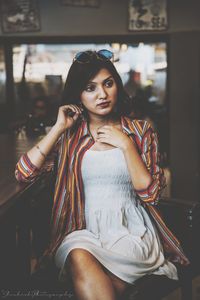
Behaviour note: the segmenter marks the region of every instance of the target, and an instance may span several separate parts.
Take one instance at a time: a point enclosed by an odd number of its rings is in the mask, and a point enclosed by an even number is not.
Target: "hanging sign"
[[[154,31],[161,30],[166,30],[167,28],[167,0],[129,0],[129,24],[128,29],[132,31],[140,31],[149,30]]]

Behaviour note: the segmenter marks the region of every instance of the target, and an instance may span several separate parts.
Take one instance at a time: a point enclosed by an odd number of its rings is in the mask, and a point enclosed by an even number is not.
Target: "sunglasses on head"
[[[91,61],[95,56],[98,59],[105,61],[111,60],[113,57],[113,53],[110,51],[106,49],[103,49],[96,52],[97,51],[90,51],[78,52],[75,56],[73,60],[73,62],[76,61],[80,63],[87,63],[91,62]]]

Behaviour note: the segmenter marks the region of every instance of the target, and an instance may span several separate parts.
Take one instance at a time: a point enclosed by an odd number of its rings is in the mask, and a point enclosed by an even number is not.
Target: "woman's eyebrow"
[[[112,78],[114,77],[111,75],[110,76],[106,78],[102,81],[103,83]],[[89,83],[96,84],[98,83],[94,81],[90,81],[87,83],[91,84]]]
[[[104,80],[102,81],[105,82],[106,82],[106,81],[111,79],[112,78],[113,80],[113,76],[112,75],[110,76]]]

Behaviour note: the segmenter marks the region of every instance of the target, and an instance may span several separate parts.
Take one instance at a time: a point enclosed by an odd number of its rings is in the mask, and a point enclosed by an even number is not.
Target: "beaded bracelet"
[[[37,145],[36,147],[40,153],[45,159],[46,157],[46,156],[41,150],[39,146]]]

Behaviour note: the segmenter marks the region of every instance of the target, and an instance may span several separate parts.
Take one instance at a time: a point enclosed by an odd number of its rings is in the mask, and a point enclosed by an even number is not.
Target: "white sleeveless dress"
[[[136,197],[123,153],[118,147],[113,149],[100,151],[88,150],[85,154],[82,161],[82,175],[84,187],[85,205],[86,229],[75,231],[66,236],[56,252],[55,258],[55,262],[60,271],[60,281],[64,280],[65,276],[65,269],[64,267],[67,256],[72,249],[81,248],[88,251],[107,269],[121,279],[132,284],[138,279],[147,274],[152,274],[165,275],[172,279],[178,279],[176,267],[164,258],[163,251],[157,232],[144,208],[141,206],[140,202]]]

